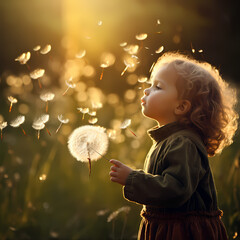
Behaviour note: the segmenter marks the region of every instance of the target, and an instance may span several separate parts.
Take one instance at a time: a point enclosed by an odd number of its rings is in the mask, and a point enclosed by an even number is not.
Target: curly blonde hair
[[[158,60],[153,69],[151,77],[154,76],[156,71],[163,65],[173,66],[176,71],[178,78],[176,82],[176,86],[178,93],[180,99],[188,99],[191,103],[191,109],[179,120],[181,123],[195,128],[200,134],[207,150],[208,156],[213,156],[217,153],[220,153],[224,148],[232,143],[232,139],[238,127],[238,114],[234,109],[237,102],[237,93],[235,88],[229,86],[229,85],[220,75],[218,70],[210,64],[206,62],[200,62],[186,55],[175,52],[170,52],[162,55]]]

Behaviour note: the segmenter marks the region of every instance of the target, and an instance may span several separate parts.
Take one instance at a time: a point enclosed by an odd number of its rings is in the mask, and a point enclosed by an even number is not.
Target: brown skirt
[[[223,211],[219,210],[212,212],[199,212],[173,213],[159,213],[142,210],[141,213],[142,219],[139,230],[138,235],[138,240],[225,240],[229,239],[223,222],[222,222],[221,218],[223,215]]]

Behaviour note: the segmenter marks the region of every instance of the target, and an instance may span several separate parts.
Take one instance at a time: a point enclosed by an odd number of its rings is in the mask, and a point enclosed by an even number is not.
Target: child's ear
[[[191,108],[191,104],[189,100],[180,100],[179,104],[175,109],[175,114],[178,115],[183,115],[187,113],[190,109]]]

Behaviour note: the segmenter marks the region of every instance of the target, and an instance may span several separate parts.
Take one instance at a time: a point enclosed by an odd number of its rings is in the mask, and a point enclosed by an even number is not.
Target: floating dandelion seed
[[[43,48],[41,49],[40,53],[44,55],[45,54],[49,53],[51,50],[51,46],[52,45],[48,44]]]
[[[46,112],[48,112],[48,102],[54,99],[55,95],[55,94],[51,92],[46,92],[48,93],[44,93],[40,95],[40,99],[46,102]]]
[[[96,116],[96,111],[90,110],[92,111],[89,110],[88,114],[91,116]]]
[[[82,107],[76,109],[83,113],[82,120],[84,119],[85,114],[89,112],[89,108],[80,108]]]
[[[161,24],[160,19],[157,19],[157,25],[160,25]]]
[[[81,59],[79,58],[83,58],[86,54],[86,50],[82,50],[78,52],[75,56],[75,57]]]
[[[103,216],[110,211],[108,210],[110,209],[105,209],[97,211],[96,215],[99,216]]]
[[[23,53],[14,60],[17,61],[21,64],[26,64],[26,65],[29,71],[30,69],[30,68],[28,64],[27,63],[31,56],[31,53],[29,52],[25,52],[27,53]]]
[[[73,88],[72,89],[76,87],[76,84],[72,82],[72,76],[71,78],[65,81],[67,86],[67,88],[62,95],[64,96],[67,92],[69,89],[69,88]]]
[[[154,52],[158,54],[162,52],[163,52],[164,48],[164,46],[160,46],[160,47]]]
[[[1,141],[3,138],[2,130],[6,127],[7,127],[7,122],[0,122],[1,136]]]
[[[108,129],[107,132],[109,138],[112,139],[116,139],[117,131],[114,129]]]
[[[140,33],[142,34],[138,34],[135,36],[137,40],[145,40],[146,39],[148,35],[145,33]]]
[[[38,68],[36,69],[30,73],[30,77],[33,79],[37,79],[38,81],[39,87],[42,88],[40,80],[40,78],[44,75],[45,71],[46,70]]]
[[[147,82],[148,78],[144,76],[140,76],[138,79],[138,82],[142,83]]]
[[[128,206],[124,206],[115,211],[110,214],[107,220],[107,222],[110,222],[116,218],[119,214],[119,213],[124,212],[127,214],[128,214],[131,208]]]
[[[127,46],[127,42],[124,42],[120,43],[120,46],[123,47]]]
[[[93,124],[97,123],[98,119],[99,118],[94,117],[96,118],[91,118],[87,121],[91,124]]]
[[[121,76],[125,73],[128,68],[134,68],[137,64],[141,63],[140,62],[137,56],[133,55],[129,56],[128,56],[124,59],[124,63],[126,66],[122,73],[121,72]]]
[[[75,129],[71,134],[68,141],[68,146],[69,150],[73,157],[75,157],[78,161],[87,162],[88,162],[89,166],[89,177],[91,173],[91,161],[96,161],[103,156],[106,152],[108,148],[109,139],[106,133],[106,129],[102,127],[98,126],[85,125]]]
[[[44,126],[49,120],[49,115],[48,114],[44,114],[42,115],[34,121],[34,125],[42,125],[40,124],[44,123]],[[49,130],[48,130],[46,126],[45,125],[46,129],[46,130],[51,137],[51,134]]]
[[[12,121],[11,121],[10,125],[13,127],[19,127],[20,126],[24,135],[26,135],[26,133],[22,126],[20,125],[23,124],[25,120],[25,116],[21,115],[20,114],[17,118]]]
[[[100,26],[101,26],[103,22],[100,20],[98,22],[99,27]]]
[[[56,131],[56,134],[58,132],[62,125],[62,124],[66,124],[70,121],[69,120],[68,118],[64,118],[63,115],[58,115],[58,119],[60,122],[60,124]]]
[[[9,96],[8,99],[10,102],[9,112],[11,112],[13,104],[17,103],[19,101],[17,99],[11,96]]]
[[[122,49],[125,49],[123,50],[129,53],[131,55],[137,54],[139,50],[139,45],[133,44],[126,46]]]
[[[131,123],[131,119],[127,119],[125,120],[124,120],[120,127],[122,129],[126,129],[127,128],[135,137],[136,135],[133,131],[128,128],[129,125],[130,127]]]
[[[201,49],[197,51],[200,53],[202,53],[204,51]]]
[[[41,49],[41,46],[39,45],[36,46],[32,49],[37,52],[38,51]]]
[[[37,122],[39,121],[35,122],[34,120],[32,127],[39,132],[37,132],[37,137],[39,140],[40,136],[40,130],[42,130],[45,126],[46,125],[42,122]]]
[[[102,69],[101,76],[100,75],[100,80],[102,80],[104,68],[106,68],[114,64],[115,62],[115,56],[111,53],[107,52],[103,52],[105,53],[102,53],[100,60],[100,65]]]
[[[156,62],[153,62],[150,68],[149,72],[151,72]]]

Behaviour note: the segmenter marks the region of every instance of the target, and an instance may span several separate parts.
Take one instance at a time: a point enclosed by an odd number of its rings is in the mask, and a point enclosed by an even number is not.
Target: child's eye
[[[163,89],[161,87],[157,86],[155,87],[158,89]]]

